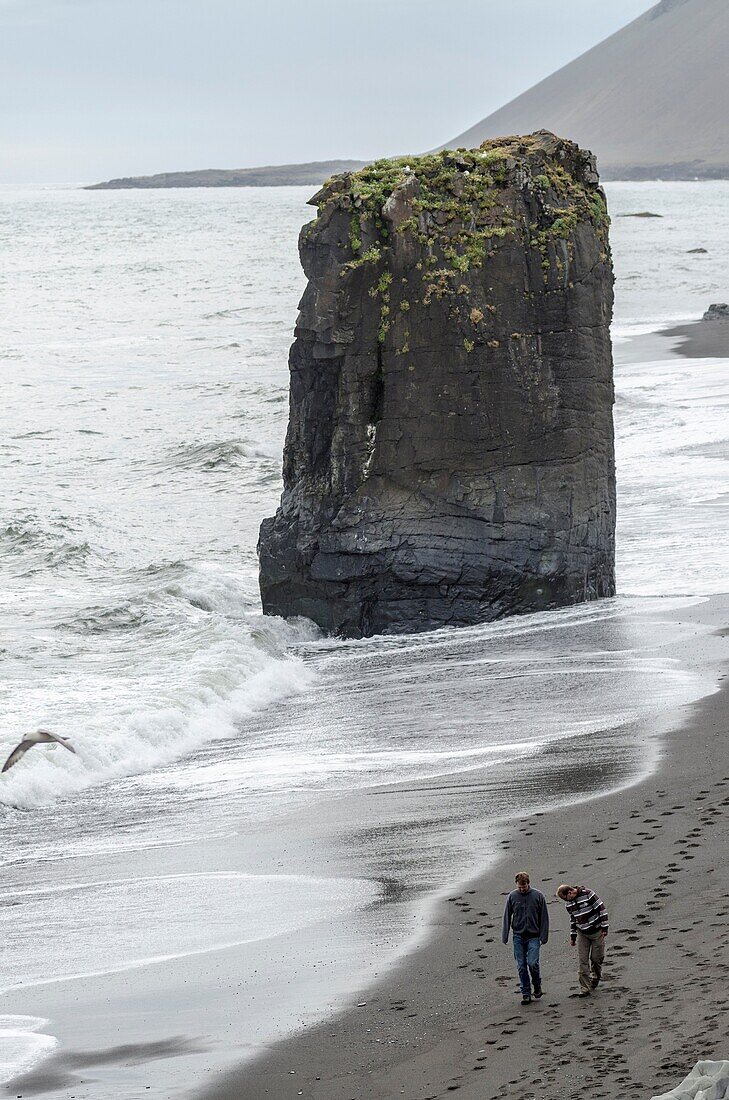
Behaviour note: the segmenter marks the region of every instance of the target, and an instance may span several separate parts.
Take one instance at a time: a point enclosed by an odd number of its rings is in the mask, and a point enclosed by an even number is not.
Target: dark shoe
[[[531,1003],[531,996],[528,994],[526,994],[522,996],[521,1004],[523,1005],[527,1005]]]
[[[595,989],[599,986],[600,979],[596,977],[592,977],[590,980],[592,988]]]
[[[582,998],[589,997],[592,993],[588,990],[582,990],[578,993],[578,997]]]
[[[535,999],[540,999],[543,995],[543,990],[541,986],[534,988],[533,995]]]

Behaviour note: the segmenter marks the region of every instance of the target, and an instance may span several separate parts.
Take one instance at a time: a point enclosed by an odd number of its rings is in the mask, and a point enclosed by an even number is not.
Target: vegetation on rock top
[[[378,230],[381,243],[386,243],[389,234],[382,218],[383,204],[409,179],[417,180],[417,193],[411,203],[415,215],[398,226],[398,232],[415,231],[425,244],[438,235],[437,230],[459,222],[459,236],[484,240],[503,238],[516,230],[516,220],[512,211],[499,200],[506,188],[516,183],[532,191],[546,214],[552,208],[554,216],[550,224],[535,226],[541,238],[566,239],[581,219],[587,218],[602,232],[610,222],[600,189],[573,175],[539,144],[540,135],[485,141],[479,149],[446,150],[421,156],[381,159],[355,173],[332,178],[321,191],[320,210],[332,201],[348,204],[352,209],[350,241],[354,258],[361,259],[361,228],[365,219],[372,218]],[[482,263],[484,250],[479,242],[469,258],[468,266]],[[434,227],[427,225],[436,215],[439,223]]]
[[[560,280],[566,279],[577,227],[586,222],[593,226],[607,257],[609,216],[590,158],[573,144],[544,133],[492,140],[475,149],[446,150],[432,154],[379,160],[357,171],[330,178],[313,200],[321,214],[333,204],[348,212],[350,258],[341,273],[387,261],[394,244],[390,234],[406,235],[420,245],[415,268],[422,273],[423,303],[468,292],[462,280],[470,270],[480,268],[503,242],[516,241],[538,251],[546,285],[554,273]],[[391,324],[390,287],[379,279],[369,291],[381,301],[379,340],[384,341]],[[402,195],[404,218],[389,220],[383,209],[393,195]]]

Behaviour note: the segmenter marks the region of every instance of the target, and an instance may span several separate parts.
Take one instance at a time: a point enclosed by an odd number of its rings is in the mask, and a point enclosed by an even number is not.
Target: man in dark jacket
[[[541,892],[531,888],[529,874],[520,871],[515,877],[516,889],[508,895],[503,918],[502,941],[506,945],[511,928],[514,951],[521,987],[523,1005],[530,1004],[532,996],[532,983],[534,997],[538,999],[543,995],[539,959],[540,945],[547,944],[549,932],[549,918],[546,900]]]

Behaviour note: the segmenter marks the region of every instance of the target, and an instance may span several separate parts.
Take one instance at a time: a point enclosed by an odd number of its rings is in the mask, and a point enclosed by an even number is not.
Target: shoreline
[[[173,767],[150,766],[142,775],[99,786],[71,798],[60,797],[46,813],[11,811],[6,819],[7,851],[18,855],[8,863],[13,890],[28,897],[6,898],[5,917],[10,951],[8,971],[23,979],[5,998],[18,1014],[32,1011],[58,1042],[56,1055],[37,1061],[34,1080],[10,1081],[7,1094],[117,1100],[147,1095],[178,1098],[211,1085],[213,1074],[240,1073],[240,1062],[291,1041],[352,1004],[354,990],[376,988],[381,975],[399,974],[452,917],[448,895],[463,894],[481,879],[493,881],[498,894],[513,883],[512,868],[502,860],[502,841],[508,843],[512,833],[525,844],[543,835],[545,820],[562,820],[570,811],[554,810],[555,803],[566,798],[596,802],[596,784],[629,791],[645,781],[645,771],[657,769],[658,737],[641,747],[641,738],[631,734],[642,698],[675,713],[689,691],[682,692],[683,657],[697,650],[691,638],[673,648],[675,677],[669,660],[653,660],[651,639],[663,636],[664,614],[648,615],[653,630],[638,629],[634,611],[624,617],[623,630],[597,628],[581,651],[588,667],[572,658],[568,639],[558,633],[532,653],[532,640],[503,646],[477,641],[471,661],[462,659],[460,642],[452,652],[407,658],[411,667],[406,678],[390,673],[393,662],[383,653],[370,663],[375,672],[362,675],[367,659],[352,661],[339,648],[324,657],[323,666],[336,665],[345,671],[324,680],[325,688],[312,693],[313,703],[270,704],[260,719],[244,720],[237,728],[230,753],[212,740]],[[195,255],[180,245],[197,221],[195,205],[162,204],[153,214],[166,228],[152,267],[140,268],[152,308],[148,316],[133,312],[137,294],[121,294],[113,263],[99,267],[97,307],[111,293],[121,315],[142,323],[161,316],[176,320],[163,339],[138,354],[134,325],[121,340],[103,308],[95,312],[100,340],[110,336],[109,386],[116,385],[122,394],[130,383],[130,399],[140,414],[133,448],[114,444],[121,430],[106,413],[106,397],[95,387],[93,370],[78,413],[62,413],[45,385],[46,365],[18,342],[19,377],[12,401],[23,409],[27,396],[24,375],[36,388],[38,418],[53,425],[62,454],[76,461],[76,442],[88,447],[89,500],[100,500],[106,469],[112,491],[120,475],[108,466],[93,467],[94,456],[107,453],[111,445],[119,456],[134,453],[138,458],[128,469],[128,488],[150,483],[144,456],[174,463],[181,479],[177,489],[159,500],[169,506],[170,532],[178,532],[182,483],[193,491],[184,495],[196,511],[203,498],[213,500],[208,523],[191,526],[189,548],[180,526],[178,539],[157,544],[155,524],[139,536],[145,552],[142,571],[122,580],[117,569],[108,578],[120,600],[94,600],[94,611],[130,608],[154,622],[162,605],[176,621],[190,617],[206,632],[215,623],[197,597],[201,588],[225,617],[234,610],[231,627],[236,639],[241,632],[239,590],[240,547],[244,548],[245,570],[252,568],[251,533],[256,534],[261,496],[270,495],[276,476],[271,455],[274,420],[283,431],[283,395],[285,354],[280,348],[281,317],[296,306],[289,299],[300,273],[281,241],[294,239],[299,226],[300,202],[293,196],[258,198],[249,209],[275,211],[276,217],[262,225],[266,259],[255,288],[244,293],[229,272],[237,269],[227,261],[229,211],[226,200],[211,205],[211,269],[217,276],[180,313],[173,293],[188,260],[194,276]],[[625,446],[623,516],[629,520],[621,549],[638,582],[630,586],[630,596],[648,592],[660,607],[660,593],[695,587],[708,592],[726,588],[726,568],[720,548],[729,529],[725,492],[728,435],[721,421],[729,380],[725,362],[685,361],[685,352],[674,348],[677,338],[656,334],[655,341],[672,361],[627,370],[620,408],[623,431],[618,433]],[[645,222],[616,222],[614,240],[625,276],[625,311],[631,318],[652,317],[654,330],[700,313],[708,302],[725,298],[720,244],[724,221],[720,218],[709,257],[693,260],[687,251],[704,238],[718,194],[709,202],[682,203],[667,193],[665,210],[673,210],[676,226]],[[491,778],[476,770],[428,778],[416,788],[393,779],[388,790],[353,786],[339,798],[340,783],[317,789],[319,768],[308,750],[310,729],[312,746],[326,754],[332,744],[343,754],[346,772],[354,767],[346,754],[357,747],[372,714],[373,735],[364,745],[365,752],[387,750],[391,740],[377,729],[410,729],[410,739],[392,737],[396,752],[412,747],[440,763],[467,764],[469,749],[491,744],[486,725],[494,727],[494,741],[510,739],[510,720],[522,717],[536,740],[548,729],[561,735],[563,743],[549,750],[539,766],[531,756],[512,758],[505,769],[489,764]],[[149,657],[179,655],[167,667],[166,685],[188,676],[179,654],[197,654],[197,645],[178,652],[177,630],[170,631],[171,649],[145,627],[141,635],[112,629],[100,635],[89,621],[89,646],[82,639],[80,605],[50,637],[91,656],[91,680],[84,679],[84,662],[79,662],[81,710],[114,733],[117,724],[102,721],[113,698],[129,699],[136,711],[145,697],[129,677],[129,691],[114,673],[119,644],[129,654],[130,670],[140,654],[146,667],[156,667]],[[377,883],[384,897],[361,910],[357,908],[326,921],[259,944],[225,949],[219,945],[239,937],[249,918],[268,933],[304,909],[305,892],[283,899],[276,881],[287,875],[318,880],[320,868],[345,893],[346,872],[354,866],[353,897],[361,866],[363,884]],[[112,954],[134,959],[141,946],[157,943],[154,916],[158,915],[165,946],[187,941],[187,930],[200,929],[199,939],[218,945],[203,953],[93,977],[79,964],[65,970],[83,976],[40,986],[25,985],[26,977],[49,975],[66,966],[66,949],[76,941],[81,949],[67,954],[72,961]],[[75,308],[69,311],[63,283],[53,276],[45,329],[55,337],[53,357],[63,366],[57,381],[73,376],[94,355],[76,344]],[[30,196],[46,237],[49,227],[73,225],[79,263],[98,259],[94,233],[87,233],[81,207],[64,196]],[[272,777],[283,790],[272,817],[256,810],[269,802],[245,776],[249,742],[262,757],[281,742],[293,764],[292,783],[287,791],[273,754]],[[252,318],[257,351],[241,388],[230,382],[229,364],[243,317]],[[201,438],[214,457],[227,455],[224,434],[237,438],[241,431],[241,462],[223,463],[214,476],[216,496],[210,499],[211,478],[195,447],[177,450],[181,438]],[[169,404],[171,437],[159,436],[157,420],[166,407],[159,394],[150,404],[144,390],[151,366],[161,365],[166,381],[163,398],[184,397]],[[86,926],[100,933],[92,944],[63,893],[54,892],[47,907],[42,892],[70,882],[91,892],[80,894]],[[72,570],[80,585],[103,595],[104,580],[93,552],[83,570]],[[17,607],[21,643],[29,617],[46,620],[51,604],[29,598]],[[581,730],[595,730],[582,744],[600,744],[597,759],[575,739],[566,741],[564,719],[569,715]],[[44,702],[54,710],[68,703],[63,663],[59,680],[51,682]],[[201,546],[216,570],[208,586],[194,554],[198,529],[205,533]],[[21,676],[11,697],[18,721],[38,696],[27,695]],[[38,939],[34,931],[37,914],[43,920],[54,913],[57,936]],[[109,436],[77,435],[70,429],[93,416]],[[235,261],[247,264],[258,255],[259,235],[245,236],[244,248]],[[644,209],[634,198],[637,189],[622,190],[614,199],[620,209]],[[540,815],[535,826],[504,823],[521,812],[516,803]],[[215,877],[222,872],[241,879],[239,891],[216,889]],[[398,774],[378,759],[368,783]],[[39,272],[34,262],[24,265],[22,285],[29,291]],[[19,310],[19,330],[37,334],[30,311]],[[209,363],[202,380],[194,366],[202,349],[209,348]],[[107,529],[103,512],[91,509],[99,539]],[[129,220],[112,204],[108,210],[118,228],[125,229]],[[53,574],[41,573],[42,594],[54,595]],[[235,411],[241,398],[251,413],[242,429]],[[462,973],[480,990],[490,985],[483,977],[472,976],[467,965]],[[44,498],[32,496],[41,526],[45,523]],[[151,408],[150,424],[156,430],[147,436],[141,403]],[[42,778],[46,763],[33,755],[31,772]],[[471,703],[456,708],[455,680],[466,686],[459,694]],[[313,785],[298,796],[310,765],[315,775]],[[627,340],[615,349],[618,360],[624,347],[635,362],[634,345]],[[18,561],[34,560],[35,543],[20,552]],[[157,638],[147,656],[136,640]],[[391,1017],[414,1026],[409,1009]],[[649,326],[626,321],[625,330],[646,332]],[[25,238],[20,235],[16,259],[26,257]],[[341,1089],[342,1096],[359,1068],[355,1063]],[[622,725],[617,733],[604,732],[619,715]],[[177,484],[176,477],[160,479],[160,490]],[[177,409],[197,411],[178,424]],[[187,402],[191,381],[201,402]],[[127,496],[130,517],[136,521],[132,491]],[[144,600],[138,603],[137,581],[143,577]],[[255,898],[245,878],[259,879]],[[230,572],[226,564],[229,550],[238,564]],[[446,881],[465,884],[446,892],[441,887]],[[514,975],[510,951],[503,971]],[[462,726],[469,731],[461,738],[448,738]],[[582,808],[577,816],[587,822],[592,811]],[[241,202],[235,209],[243,218],[249,206]],[[706,276],[699,286],[691,274],[701,271]],[[331,1042],[322,1024],[323,1051]],[[187,339],[199,327],[200,344]],[[31,451],[39,445],[32,441],[18,446]],[[492,859],[508,872],[507,884]],[[171,346],[176,368],[168,373]],[[165,599],[159,604],[159,586],[164,584]],[[443,684],[437,694],[430,675]],[[647,646],[634,642],[648,633]],[[30,816],[39,826],[28,833]],[[410,910],[417,910],[418,922],[410,921]],[[225,414],[204,419],[214,409]],[[502,669],[495,658],[503,648]],[[439,650],[429,638],[426,650]],[[480,946],[490,932],[474,941]],[[551,968],[552,943],[546,964]],[[345,701],[329,706],[329,698]],[[297,761],[300,748],[306,764]],[[216,722],[214,710],[205,714]],[[236,503],[232,513],[226,500]],[[125,884],[134,882],[134,894]]]
[[[709,319],[704,318],[665,330],[658,335],[675,341],[673,345],[676,352],[683,357],[691,359],[713,358],[724,359],[729,357],[729,324],[726,320]]]
[[[626,363],[632,364],[649,363],[665,360],[729,359],[729,322],[700,319],[642,334],[630,336],[615,343],[613,347],[616,366]]]
[[[729,1024],[723,989],[729,970],[720,960],[729,914],[729,905],[721,889],[726,865],[720,845],[706,843],[708,830],[725,839],[724,820],[729,799],[729,749],[720,736],[729,722],[729,689],[726,685],[675,715],[667,731],[656,731],[658,756],[655,768],[632,783],[565,808],[525,816],[513,822],[509,839],[501,842],[501,857],[481,875],[433,905],[429,937],[336,1015],[278,1043],[217,1083],[189,1094],[203,1100],[257,1100],[303,1096],[316,1100],[384,1100],[405,1095],[414,1100],[430,1100],[457,1091],[464,1100],[496,1100],[506,1096],[557,1100],[587,1085],[596,1096],[612,1100],[627,1091],[646,1098],[674,1087],[699,1058],[723,1057],[722,1040],[707,1038],[710,1025],[720,1037]],[[511,948],[500,944],[501,911],[515,871],[526,867],[549,900],[552,934],[542,956],[546,997],[522,1009]],[[569,949],[565,911],[552,895],[559,881],[578,879],[599,892],[610,910],[611,926],[603,987],[588,1001],[577,1000],[576,961]],[[729,599],[719,596],[707,601],[714,632],[698,643],[694,664],[729,658]]]
[[[527,837],[566,814],[555,802],[570,796],[579,801],[578,818],[589,819],[590,807],[641,787],[657,774],[655,758],[661,747],[657,733],[641,746],[633,725],[609,727],[593,736],[603,744],[594,767],[570,757],[576,740],[563,738],[544,754],[541,765],[525,764],[528,794],[539,800],[532,824],[508,825],[517,811],[494,813],[494,805],[517,764],[444,775],[427,790],[459,789],[493,825],[480,832],[482,845],[489,845],[489,866],[474,856],[468,865],[475,878],[467,881],[463,866],[450,861],[450,880],[464,885],[402,894],[377,903],[323,935],[321,927],[305,930],[287,943],[270,942],[253,961],[242,948],[221,949],[133,971],[62,983],[52,992],[20,987],[8,994],[17,1009],[61,1022],[69,999],[75,1004],[75,1020],[49,1027],[60,1035],[57,1051],[6,1085],[5,1095],[67,1095],[61,1089],[91,1098],[133,1096],[140,1087],[197,1100],[231,1100],[308,1095],[314,1100],[344,1095],[355,1082],[357,1100],[406,1095],[421,1100],[468,1087],[454,1080],[434,1092],[410,1093],[411,1081],[407,1061],[397,1090],[388,1092],[392,1067],[380,1067],[380,1080],[367,1064],[370,1054],[353,1040],[374,997],[392,997],[386,983],[396,981],[404,997],[412,997],[412,974],[419,973],[417,993],[449,989],[450,1002],[465,1019],[474,1008],[462,999],[464,975],[478,989],[488,970],[479,957],[474,978],[464,962],[416,969],[446,934],[457,936],[459,912],[472,889],[502,891],[503,853],[511,849],[505,833],[520,828]],[[311,841],[337,837],[339,849],[329,848],[326,861],[335,877],[341,873],[346,848],[381,829],[400,832],[400,855],[411,845],[426,841],[429,822],[424,822],[420,838],[412,828],[406,796],[417,781],[358,792],[356,808],[346,798],[324,802],[316,819],[305,809],[289,818],[288,841],[301,829]],[[615,362],[685,358],[674,337],[660,331],[617,344]],[[189,844],[194,867],[229,866],[214,842]],[[262,1087],[260,1077],[275,1079],[279,1058],[298,1066],[300,1048],[320,1037],[319,1049],[305,1048],[299,1068],[281,1069],[278,1085]],[[432,810],[442,827],[454,805],[447,794],[434,794]],[[350,1052],[349,1064],[340,1073],[327,1052],[341,1042]],[[427,1019],[434,1014],[422,1004],[416,1017],[395,1003],[391,1019]],[[514,976],[510,950],[503,949],[499,982],[505,986]],[[377,1046],[421,1042],[419,1037],[391,1035],[369,1041]],[[386,894],[402,872],[396,861],[391,875],[373,876]],[[449,1061],[436,1055],[428,1072],[428,1088]],[[685,653],[701,646],[701,638],[674,647],[683,666]],[[365,1025],[365,1038],[383,1030],[380,1015]],[[77,1036],[85,1032],[96,1051],[77,1051]],[[300,1083],[307,1066],[313,1071],[312,1091],[305,1092]],[[316,1071],[323,1051],[332,1080]],[[596,794],[585,793],[596,780],[611,788]],[[444,1025],[448,1009],[436,1012],[435,1026]],[[477,1058],[492,1049],[482,1036]],[[699,609],[708,598],[686,594]],[[486,940],[495,936],[482,928],[473,934]],[[279,1032],[260,1026],[270,1016]],[[668,709],[653,724],[671,722]],[[117,1048],[108,1044],[113,1034],[124,1040]],[[155,1042],[148,1042],[148,1023],[153,1022]],[[136,1020],[130,1042],[127,1030],[133,1015]],[[504,1034],[516,1027],[507,1015]],[[269,968],[267,978],[258,967],[262,961]],[[446,1038],[459,1029],[448,1024]],[[480,1089],[473,1100],[487,1100]],[[333,965],[338,953],[345,966]],[[599,882],[586,882],[603,893]],[[499,912],[491,917],[498,930]],[[446,958],[454,945],[445,943]]]
[[[272,1049],[284,1049],[307,1029],[311,1035],[352,1004],[355,991],[376,989],[389,973],[398,972],[427,947],[442,920],[441,909],[455,882],[466,883],[484,871],[495,875],[514,818],[530,805],[541,821],[560,813],[570,798],[582,804],[640,784],[656,765],[658,738],[642,740],[637,730],[669,720],[678,703],[660,709],[659,717],[631,719],[590,735],[600,742],[599,760],[586,760],[582,733],[556,738],[520,764],[513,761],[372,788],[319,803],[316,816],[304,805],[290,816],[284,834],[260,839],[259,859],[265,864],[284,853],[289,870],[313,844],[334,880],[351,870],[353,859],[383,895],[362,910],[261,943],[211,951],[116,973],[10,989],[5,996],[5,1010],[45,1018],[59,1041],[56,1051],[7,1084],[5,1095],[66,1095],[65,1089],[90,1100],[137,1095],[134,1086],[161,1090],[161,1095],[199,1097],[224,1075],[241,1076]],[[659,666],[677,662],[692,679],[704,662],[686,660],[709,636],[704,610],[714,603],[701,597],[678,601],[655,598],[656,611],[642,609],[664,640],[653,645]],[[159,873],[168,874],[171,857],[179,870],[232,871],[230,846],[214,839],[159,853]],[[427,887],[410,873],[419,869],[430,879],[429,848],[438,863],[438,880]],[[714,678],[702,677],[684,697],[696,699],[714,689]],[[380,837],[379,855],[365,872],[373,837]],[[623,642],[629,647],[639,637],[630,629]],[[520,790],[514,791],[513,775],[520,774]],[[81,1033],[86,1036],[85,1050],[77,1049]],[[74,1004],[73,1021],[66,1014],[69,1001]],[[240,872],[241,851],[234,863]]]

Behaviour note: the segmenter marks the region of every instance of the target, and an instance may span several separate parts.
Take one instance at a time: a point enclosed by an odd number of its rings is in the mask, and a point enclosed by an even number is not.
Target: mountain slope
[[[598,155],[602,175],[614,178],[683,178],[729,176],[729,128],[726,105],[729,98],[729,0],[663,0],[656,7],[448,143],[447,147],[475,147],[487,138],[545,128],[588,147]]]

